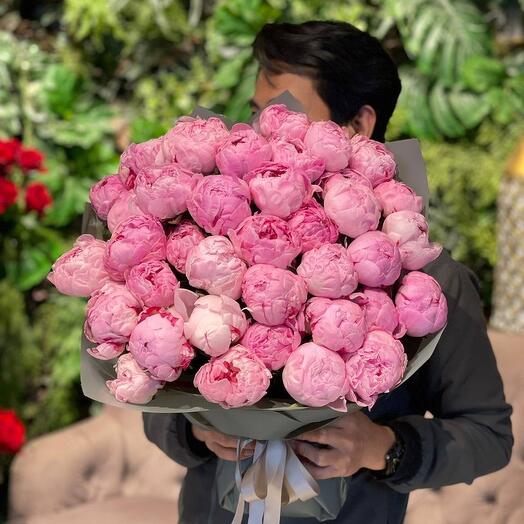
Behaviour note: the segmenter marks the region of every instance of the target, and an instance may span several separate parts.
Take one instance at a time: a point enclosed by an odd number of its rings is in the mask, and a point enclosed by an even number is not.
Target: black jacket
[[[505,400],[502,383],[487,332],[475,277],[468,269],[452,260],[448,253],[444,253],[423,270],[440,282],[448,301],[448,324],[432,357],[403,385],[379,400],[370,412],[364,411],[372,420],[391,425],[405,440],[407,447],[404,459],[393,477],[386,480],[375,480],[368,471],[362,470],[348,479],[348,495],[346,503],[337,519],[330,522],[358,524],[395,524],[403,522],[409,491],[421,488],[434,488],[461,482],[470,483],[476,478],[504,467],[510,459],[513,442],[510,418],[512,410]],[[146,436],[174,460],[188,469],[180,499],[180,523],[185,524],[230,524],[233,514],[220,508],[217,503],[214,476],[216,461],[211,453],[192,437],[187,420],[181,415],[143,413]],[[283,519],[280,524],[314,524],[314,519]],[[434,418],[424,418],[428,410]]]

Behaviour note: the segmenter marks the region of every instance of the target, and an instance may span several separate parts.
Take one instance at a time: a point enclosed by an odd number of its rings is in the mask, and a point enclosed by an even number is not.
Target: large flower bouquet
[[[73,248],[57,260],[48,278],[62,293],[88,297],[85,331],[88,357],[108,362],[114,370],[105,367],[107,389],[119,402],[145,405],[161,411],[209,411],[206,422],[239,437],[282,438],[310,422],[321,423],[347,411],[346,401],[357,407],[372,407],[379,395],[389,392],[403,380],[408,360],[403,341],[439,332],[446,322],[447,304],[438,282],[419,270],[439,255],[441,247],[429,242],[423,199],[398,179],[395,157],[384,145],[357,134],[351,140],[342,128],[330,121],[310,122],[305,114],[276,103],[264,109],[252,125],[236,124],[230,130],[220,118],[181,118],[165,136],[143,143],[130,145],[122,155],[118,174],[108,176],[90,189],[91,206],[112,234],[107,240],[84,233]],[[249,407],[264,409],[264,399],[277,400],[269,409],[322,408],[318,418],[291,417],[296,426],[283,426],[261,436],[241,422]]]

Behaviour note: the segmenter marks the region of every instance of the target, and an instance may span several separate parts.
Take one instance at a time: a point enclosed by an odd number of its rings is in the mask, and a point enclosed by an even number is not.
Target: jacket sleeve
[[[488,336],[480,299],[474,275],[462,265],[455,262],[446,253],[445,262],[430,266],[426,272],[435,277],[441,284],[448,300],[448,323],[434,354],[417,374],[414,391],[435,418],[429,419],[421,415],[410,415],[401,417],[390,424],[407,440],[406,455],[412,455],[395,475],[384,481],[392,488],[402,493],[421,488],[435,488],[456,483],[470,483],[477,477],[501,469],[509,462],[513,441],[510,417],[512,408],[505,400],[502,382]]]
[[[189,422],[183,415],[158,413],[147,413],[143,413],[144,430],[147,438],[158,447],[173,460],[179,464],[187,468],[193,468],[211,460],[214,456],[210,450],[201,442],[194,438],[191,431],[191,426]]]

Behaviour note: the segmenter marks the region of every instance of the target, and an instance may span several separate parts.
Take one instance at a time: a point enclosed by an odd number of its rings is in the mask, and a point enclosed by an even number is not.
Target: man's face
[[[301,103],[307,116],[313,121],[330,120],[330,110],[318,94],[315,88],[313,81],[308,77],[290,73],[274,74],[270,75],[261,70],[257,78],[254,95],[251,101],[252,108],[256,111],[266,106],[270,101],[286,91],[288,91]]]

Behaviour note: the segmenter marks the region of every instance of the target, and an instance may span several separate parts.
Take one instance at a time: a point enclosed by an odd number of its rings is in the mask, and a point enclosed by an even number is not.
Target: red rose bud
[[[0,214],[4,214],[8,207],[9,207],[16,202],[16,200],[18,193],[18,189],[16,185],[11,181],[0,177]]]
[[[0,453],[17,453],[25,442],[25,427],[13,410],[8,410],[0,409]]]
[[[44,155],[39,151],[35,149],[23,148],[18,152],[17,161],[18,165],[25,171],[32,170],[46,171],[43,165]]]
[[[15,160],[21,147],[21,145],[19,141],[15,139],[11,139],[9,140],[0,140],[0,168],[10,166]]]
[[[25,198],[27,212],[32,210],[36,211],[40,214],[49,206],[52,204],[52,198],[45,184],[39,182],[35,182],[28,185],[26,189]]]

